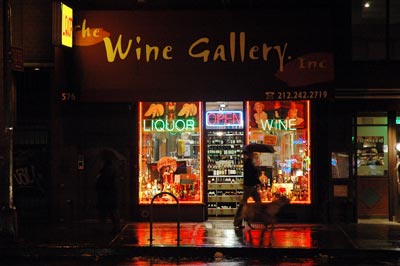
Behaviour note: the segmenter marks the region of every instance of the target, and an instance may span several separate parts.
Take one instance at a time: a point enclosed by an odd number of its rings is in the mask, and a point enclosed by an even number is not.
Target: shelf
[[[214,203],[224,202],[228,203],[230,202],[235,203],[240,202],[240,195],[227,195],[225,196],[208,196],[208,202],[216,202]]]
[[[243,178],[243,175],[208,175],[208,178],[221,178],[232,177],[236,177]]]
[[[234,143],[236,144],[234,144],[224,143],[222,144],[207,144],[207,146],[218,146],[216,147],[223,146],[237,146],[236,149],[239,150],[241,151],[239,152],[242,152],[242,148],[243,144]]]
[[[207,155],[209,159],[208,164],[208,173],[210,174],[207,179],[208,183],[208,190],[211,194],[207,198],[210,207],[208,209],[208,214],[212,216],[234,216],[243,193],[243,187],[242,183],[243,177],[243,162],[242,149],[244,142],[244,133],[240,130],[237,131],[233,130],[227,130],[222,137],[213,132],[207,131],[207,145],[208,151]]]
[[[236,214],[236,212],[237,208],[208,208],[208,215],[218,216],[221,215],[221,216],[226,215],[232,216]]]
[[[243,185],[240,183],[208,183],[208,190],[235,190],[239,189],[241,190],[243,189]]]

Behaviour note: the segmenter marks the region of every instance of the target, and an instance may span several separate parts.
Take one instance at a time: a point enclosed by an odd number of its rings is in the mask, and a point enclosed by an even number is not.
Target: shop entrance
[[[394,126],[394,118],[387,113],[370,113],[366,114],[359,114],[356,118],[355,136],[354,141],[356,149],[354,154],[355,158],[354,170],[356,178],[357,188],[356,192],[357,208],[357,219],[372,219],[397,220],[397,200],[398,196],[397,185],[395,187],[396,175],[396,151],[394,147],[396,142],[400,140],[400,130],[398,125]],[[396,137],[393,129],[396,129]]]

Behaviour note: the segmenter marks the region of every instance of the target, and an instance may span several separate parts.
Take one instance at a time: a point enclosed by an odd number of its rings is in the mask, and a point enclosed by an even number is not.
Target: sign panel
[[[229,11],[217,10],[209,11],[83,11],[78,13],[75,19],[74,43],[77,78],[82,89],[81,100],[102,101],[134,101],[138,100],[185,101],[189,92],[191,99],[217,101],[222,98],[228,101],[265,98],[270,89],[277,90],[302,92],[309,88],[322,92],[315,95],[311,93],[294,96],[282,94],[280,100],[299,100],[328,97],[323,91],[333,89],[334,69],[330,11],[322,8],[311,15],[295,11],[264,12],[255,10],[247,11]]]
[[[243,112],[241,111],[208,111],[206,114],[206,128],[210,129],[213,128],[243,128],[244,124],[243,119]]]
[[[72,47],[73,43],[73,9],[68,6],[62,3],[61,4],[61,44],[68,47]]]

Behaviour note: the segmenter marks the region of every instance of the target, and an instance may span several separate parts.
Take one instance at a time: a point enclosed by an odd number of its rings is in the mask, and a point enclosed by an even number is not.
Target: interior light
[[[397,152],[400,152],[400,143],[396,143],[395,148]]]
[[[219,109],[220,111],[224,111],[225,109],[226,107],[227,109],[228,104],[225,102],[223,102],[219,104]]]
[[[364,7],[367,8],[371,7],[370,6],[370,2],[368,1],[364,3]]]

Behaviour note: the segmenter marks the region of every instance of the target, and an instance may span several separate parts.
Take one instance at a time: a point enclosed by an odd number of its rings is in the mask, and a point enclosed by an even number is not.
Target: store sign
[[[217,127],[236,126],[242,128],[243,126],[243,112],[241,111],[208,111],[206,114],[206,124],[207,128]]]
[[[267,120],[260,120],[262,128],[264,131],[270,131],[274,129],[277,130],[296,130],[296,119],[269,119]]]
[[[61,44],[68,47],[72,47],[73,41],[73,9],[62,3],[61,4],[61,35]]]
[[[74,59],[77,63],[73,70],[77,72],[77,82],[82,89],[80,100],[84,101],[92,99],[108,101],[126,100],[128,98],[144,101],[163,101],[167,99],[177,101],[185,101],[189,91],[197,91],[191,99],[202,100],[212,94],[216,100],[223,94],[226,100],[246,99],[251,95],[262,97],[271,87],[286,92],[295,87],[302,93],[295,96],[277,93],[273,98],[285,100],[291,98],[300,100],[326,98],[326,93],[303,93],[304,87],[331,90],[334,77],[334,65],[332,48],[331,19],[328,10],[323,9],[312,16],[299,12],[279,12],[266,15],[265,12],[253,10],[234,13],[222,11],[161,11],[142,12],[116,11],[81,11],[74,17]],[[149,93],[151,89],[157,93]],[[103,91],[100,95],[95,91]]]
[[[53,45],[60,46],[60,45],[68,47],[73,47],[73,9],[70,7],[59,1],[54,1],[52,5],[52,39]]]
[[[144,119],[143,122],[143,131],[146,132],[151,132],[155,131],[160,132],[180,132],[195,131],[195,120],[193,119],[178,119],[174,120],[162,119]]]

